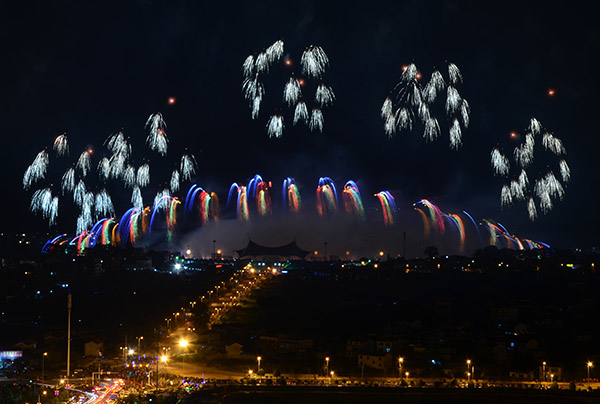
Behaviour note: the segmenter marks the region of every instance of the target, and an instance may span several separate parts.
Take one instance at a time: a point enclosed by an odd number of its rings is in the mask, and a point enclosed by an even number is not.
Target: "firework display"
[[[303,52],[300,62],[301,70],[299,74],[292,71],[289,78],[283,85],[283,95],[281,99],[281,107],[277,109],[289,109],[293,125],[304,124],[312,131],[322,132],[324,124],[323,108],[330,106],[335,100],[333,89],[324,83],[323,77],[329,64],[329,59],[322,48],[311,44]],[[269,73],[279,65],[283,68],[292,69],[293,64],[289,58],[285,59],[284,63],[280,63],[284,52],[284,44],[283,40],[279,40],[257,55],[249,55],[243,63],[242,68],[243,75],[242,92],[250,107],[252,119],[259,119],[261,106],[267,94],[265,83],[268,79]],[[277,112],[269,116],[266,126],[267,135],[272,138],[278,138],[282,136],[285,128],[285,119],[284,114]],[[316,85],[315,93],[312,97],[305,95],[308,88],[303,92],[303,86]]]

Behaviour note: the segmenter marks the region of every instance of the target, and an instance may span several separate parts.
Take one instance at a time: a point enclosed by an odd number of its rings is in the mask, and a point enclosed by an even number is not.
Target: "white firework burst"
[[[512,199],[511,188],[510,186],[505,184],[502,188],[501,193],[501,206],[504,207],[512,205]]]
[[[410,63],[403,71],[401,76],[401,80],[405,82],[408,82],[415,81],[417,77],[418,71],[417,67],[414,63]]]
[[[315,96],[315,100],[321,107],[331,105],[335,99],[335,96],[332,89],[324,84],[320,84],[317,88]]]
[[[320,78],[324,72],[329,63],[328,57],[320,46],[311,45],[306,48],[301,57],[302,74],[308,77],[313,78]]]
[[[82,212],[79,216],[77,220],[77,224],[76,229],[77,234],[81,234],[87,231],[93,224],[92,217],[91,219],[91,214],[88,214],[88,212]]]
[[[139,186],[135,185],[133,188],[132,194],[131,201],[132,206],[136,208],[143,209],[143,201],[141,191]]]
[[[52,193],[50,188],[43,188],[35,191],[32,197],[30,204],[30,210],[34,213],[41,213],[44,219],[48,218],[51,210],[52,200]]]
[[[520,187],[524,190],[526,190],[527,189],[529,185],[529,180],[526,172],[523,168],[518,178],[518,182]]]
[[[133,188],[136,184],[136,171],[134,167],[130,165],[128,165],[125,169],[123,175],[124,186],[127,188]]]
[[[495,148],[491,151],[491,164],[495,174],[497,175],[506,176],[508,175],[510,168],[510,164],[508,158],[501,153],[499,149]]]
[[[466,129],[469,125],[470,121],[470,107],[466,99],[463,99],[461,104],[460,111],[463,123],[463,125]]]
[[[176,168],[172,173],[170,181],[170,188],[171,192],[177,192],[179,191],[180,183],[180,176],[179,172]]]
[[[256,75],[266,73],[270,72],[269,71],[269,59],[266,54],[261,52],[256,58],[255,64],[256,70]]]
[[[107,157],[103,157],[100,161],[97,168],[100,180],[104,181],[108,180],[108,179],[110,175],[110,162],[108,158]]]
[[[447,89],[446,110],[448,115],[454,115],[460,108],[462,102],[462,98],[456,88],[451,85],[449,85]]]
[[[62,177],[61,182],[61,187],[63,195],[67,192],[73,192],[75,188],[75,169],[72,167],[66,171]]]
[[[171,195],[169,189],[164,189],[160,191],[159,191],[155,197],[153,205],[153,209],[155,209],[158,211],[163,211],[167,209],[168,205],[168,199]]]
[[[446,84],[441,73],[437,70],[433,70],[430,81],[426,84],[423,90],[423,96],[426,102],[430,104],[434,102],[437,96],[438,92],[443,91],[445,88]]]
[[[309,129],[312,131],[317,131],[322,132],[323,128],[324,119],[322,111],[318,108],[313,108],[310,119],[309,125]]]
[[[440,128],[437,119],[431,116],[430,116],[428,120],[425,123],[425,127],[423,137],[428,141],[432,141],[438,138],[440,134]]]
[[[181,176],[182,180],[187,181],[191,180],[192,176],[196,174],[197,163],[193,155],[189,154],[184,154],[181,158],[180,166]]]
[[[570,169],[566,161],[563,159],[564,160],[560,160],[559,164],[560,172],[562,180],[566,183],[570,181]]]
[[[454,85],[455,84],[463,81],[463,78],[461,73],[458,67],[453,63],[448,63],[448,71],[450,80],[450,84]]]
[[[563,145],[561,140],[554,136],[553,134],[546,132],[543,136],[542,141],[544,148],[551,151],[558,156],[566,154],[566,150]]]
[[[117,132],[108,138],[105,143],[110,151],[114,154],[122,154],[128,159],[131,154],[131,146],[124,136],[122,132]]]
[[[426,124],[426,122],[430,119],[431,115],[430,114],[430,110],[427,104],[425,103],[421,103],[418,107],[418,115],[422,122]]]
[[[527,132],[526,137],[526,142],[514,148],[514,158],[518,165],[522,168],[526,168],[530,166],[534,159],[534,144],[533,135]]]
[[[251,115],[252,119],[257,119],[259,115],[261,100],[262,102],[262,96],[257,96],[252,100],[252,104]]]
[[[462,144],[462,135],[461,128],[459,122],[457,118],[455,118],[451,127],[450,128],[449,132],[450,136],[450,148],[454,150],[457,150]]]
[[[65,156],[69,154],[69,149],[67,137],[66,133],[64,133],[56,137],[53,146],[53,148],[58,156]]]
[[[242,67],[244,78],[248,78],[254,75],[254,57],[253,55],[249,55],[245,60]]]
[[[406,107],[402,107],[396,111],[395,121],[396,125],[399,130],[408,130],[408,131],[412,130],[413,119],[412,118],[412,112]]]
[[[531,197],[530,197],[527,204],[527,208],[529,217],[532,221],[536,219],[538,215],[537,212],[536,205],[534,199]]]
[[[412,105],[413,108],[418,108],[422,105],[423,101],[420,88],[419,87],[418,82],[417,84],[416,81],[411,83],[410,87],[412,91],[411,92],[410,98]]]
[[[47,214],[49,221],[49,226],[52,226],[56,224],[56,221],[58,217],[58,212],[59,198],[55,196],[52,200]]]
[[[396,129],[396,121],[395,116],[392,114],[385,118],[384,129],[389,138],[392,138],[392,135],[395,133]]]
[[[518,200],[524,200],[525,198],[525,189],[518,180],[512,180],[510,184],[510,190],[512,197]]]
[[[83,180],[79,180],[79,181],[75,187],[73,193],[73,199],[75,203],[79,208],[83,205],[86,192],[86,188],[85,184]]]
[[[294,77],[290,77],[284,88],[283,100],[288,106],[295,105],[298,101],[298,100],[301,95],[301,91],[300,84],[299,80]]]
[[[142,188],[148,186],[150,181],[150,168],[148,163],[145,163],[139,167],[137,171],[137,185]]]
[[[386,121],[389,117],[393,115],[393,105],[392,101],[390,97],[386,97],[381,109],[381,117]]]
[[[80,155],[78,160],[76,164],[76,168],[80,170],[82,172],[82,176],[85,177],[90,170],[91,166],[91,155],[90,150],[85,149]]]
[[[119,153],[115,154],[110,158],[109,163],[110,168],[109,173],[111,178],[117,179],[122,178],[124,171],[126,167],[127,157],[123,154]]]
[[[270,138],[274,137],[278,138],[281,137],[284,129],[284,123],[283,116],[279,115],[274,115],[269,118],[267,125],[267,132]]]
[[[37,154],[32,164],[27,168],[23,178],[23,187],[25,190],[29,189],[31,185],[41,179],[44,179],[46,174],[49,161],[48,152],[45,149]]]
[[[266,49],[265,53],[269,63],[273,63],[280,60],[282,55],[283,55],[284,49],[284,44],[283,40],[278,40]]]
[[[528,128],[531,133],[535,136],[540,134],[542,129],[542,125],[541,124],[536,118],[532,117],[530,120],[530,123]]]
[[[146,142],[151,150],[158,152],[161,156],[167,154],[168,140],[166,133],[166,124],[163,118],[161,113],[155,113],[150,115],[146,123],[146,127],[149,127],[149,134],[146,140]]]
[[[94,211],[97,218],[110,216],[114,216],[115,212],[111,197],[104,188],[101,191],[96,194],[95,198]]]
[[[254,99],[258,97],[262,99],[265,93],[264,86],[258,78],[258,74],[252,78],[245,78],[242,84],[242,91],[245,98],[252,103]]]
[[[302,122],[307,125],[309,116],[308,117],[308,112],[306,104],[302,101],[299,101],[295,108],[294,114],[293,125],[295,125],[299,122]]]

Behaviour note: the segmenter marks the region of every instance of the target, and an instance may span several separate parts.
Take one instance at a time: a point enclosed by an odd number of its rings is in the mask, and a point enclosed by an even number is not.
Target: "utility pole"
[[[71,337],[71,320],[72,300],[72,296],[71,292],[69,292],[68,297],[67,307],[68,311],[68,324],[67,347],[67,375],[66,373],[67,382],[70,375],[70,359]]]

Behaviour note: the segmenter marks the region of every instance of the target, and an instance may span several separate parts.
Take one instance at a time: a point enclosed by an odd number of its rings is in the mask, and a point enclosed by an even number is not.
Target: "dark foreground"
[[[259,388],[235,391],[203,392],[188,397],[182,402],[186,404],[207,403],[237,404],[252,404],[256,403],[265,404],[329,404],[333,403],[354,404],[372,403],[383,404],[450,403],[472,404],[487,403],[497,404],[546,403],[600,403],[600,392],[578,392],[568,391],[505,389],[479,389],[475,390],[457,389],[416,389],[358,388],[333,390],[332,388]]]

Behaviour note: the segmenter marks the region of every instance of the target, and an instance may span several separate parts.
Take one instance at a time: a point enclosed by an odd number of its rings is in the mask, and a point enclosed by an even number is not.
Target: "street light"
[[[42,378],[41,380],[43,385],[45,378],[45,366],[44,368],[45,362],[45,357],[49,354],[46,352],[44,352],[42,356]]]
[[[399,369],[399,377],[401,380],[402,376],[402,367],[404,359],[403,357],[399,357],[398,359]]]
[[[590,378],[590,368],[594,367],[593,366],[593,362],[589,361],[587,363],[587,368],[588,382]]]
[[[328,357],[325,358],[326,364],[326,371],[328,375],[329,373],[329,364],[330,358]]]
[[[546,380],[546,363],[545,361],[542,363],[543,367],[542,376],[544,383]]]
[[[261,368],[260,366],[261,358],[262,360],[261,356],[257,356],[257,373],[259,373]]]
[[[182,349],[182,375],[183,375],[185,367],[185,357],[184,352],[189,343],[187,339],[182,339],[179,341],[179,345]]]
[[[135,338],[138,340],[138,354],[141,354],[141,339],[142,341],[144,337],[142,336],[138,337]]]
[[[469,359],[466,361],[467,365],[467,370],[468,382],[470,382],[471,376],[471,360]]]

